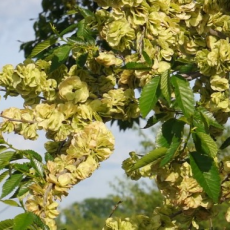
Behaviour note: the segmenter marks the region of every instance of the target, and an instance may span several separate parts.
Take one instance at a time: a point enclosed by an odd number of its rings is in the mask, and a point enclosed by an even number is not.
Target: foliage
[[[113,212],[113,216],[124,218],[128,216],[133,217],[135,216],[137,212],[146,215],[151,215],[153,208],[162,205],[162,197],[160,192],[156,191],[156,187],[142,183],[135,184],[131,183],[127,180],[120,180],[120,179],[111,185],[114,190],[114,194],[108,196],[104,198],[90,198],[86,199],[81,202],[75,203],[66,208],[60,211],[60,215],[57,221],[58,229],[65,228],[69,230],[81,229],[96,230],[100,230],[104,227],[105,219],[109,216],[116,205],[120,201],[122,202],[117,205],[117,209]]]
[[[104,230],[127,229],[199,229],[200,222],[214,218],[217,205],[229,201],[230,179],[229,181],[230,161],[226,157],[218,158],[220,151],[228,146],[228,139],[219,146],[216,139],[223,134],[223,126],[228,120],[230,109],[229,93],[230,47],[229,39],[230,25],[229,4],[224,0],[134,0],[96,0],[87,8],[68,1],[63,1],[64,5],[59,1],[47,1],[43,0],[44,12],[39,15],[39,24],[35,24],[37,39],[28,59],[14,67],[10,64],[3,67],[0,77],[1,91],[5,91],[5,96],[21,96],[24,101],[24,109],[11,107],[1,112],[2,121],[0,128],[2,133],[13,132],[22,136],[26,139],[34,140],[38,137],[37,130],[44,130],[47,136],[45,162],[34,150],[19,150],[10,145],[0,135],[0,177],[3,184],[3,190],[0,198],[2,202],[23,207],[25,212],[14,219],[0,222],[0,225],[15,229],[47,228],[56,229],[55,218],[59,215],[57,201],[68,195],[68,190],[76,184],[87,178],[100,166],[100,162],[106,160],[114,151],[114,137],[104,124],[112,120],[130,122],[141,117],[145,118],[153,111],[153,116],[147,123],[146,127],[160,123],[160,128],[155,139],[154,148],[144,156],[131,152],[130,157],[123,162],[122,166],[128,176],[134,180],[144,177],[155,177],[157,185],[165,199],[163,206],[155,208],[151,215],[138,215],[134,218],[117,218],[109,217],[106,221]],[[136,98],[135,89],[141,90],[141,97]],[[230,222],[230,208],[225,217]],[[71,12],[67,15],[61,16],[67,9]],[[26,163],[20,163],[19,159],[26,159]],[[47,31],[47,22],[52,22]],[[29,226],[23,221],[28,218]],[[189,83],[194,79],[194,87]],[[15,197],[20,203],[14,202]]]

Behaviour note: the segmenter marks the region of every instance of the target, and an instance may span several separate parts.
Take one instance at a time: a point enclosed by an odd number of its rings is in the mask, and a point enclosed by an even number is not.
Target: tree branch
[[[34,124],[37,122],[31,121],[26,121],[12,118],[7,117],[1,114],[0,113],[0,117],[4,118],[10,121],[12,121],[24,123]]]

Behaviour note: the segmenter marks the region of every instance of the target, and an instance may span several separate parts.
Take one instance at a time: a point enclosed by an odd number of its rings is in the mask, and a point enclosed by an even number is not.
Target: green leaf
[[[170,147],[168,148],[165,156],[162,160],[160,164],[160,167],[162,167],[169,163],[173,158],[174,155],[175,157],[175,154],[179,151],[181,143],[182,143],[182,138],[180,137],[176,137],[176,135],[174,135]]]
[[[222,144],[220,147],[221,151],[222,150],[226,148],[230,145],[230,137],[228,137]]]
[[[126,64],[122,67],[122,69],[135,70],[151,70],[152,67],[148,67],[150,66],[145,63],[130,62]]]
[[[18,186],[21,181],[23,177],[23,175],[21,174],[14,174],[10,176],[3,185],[2,190],[2,194],[0,198],[2,199],[3,198],[9,194]]]
[[[4,138],[3,140],[1,137],[1,135],[0,138],[0,144],[5,144]]]
[[[14,220],[12,219],[6,219],[8,220],[4,220],[0,222],[0,230],[8,230],[12,228],[14,223]]]
[[[48,152],[46,152],[45,155],[45,160],[46,162],[51,161],[55,160],[54,159],[54,157]]]
[[[152,60],[149,56],[144,50],[142,53],[142,54],[145,60],[149,67],[151,67],[153,64]]]
[[[139,103],[140,111],[143,117],[146,117],[151,110],[152,110],[156,103],[158,99],[159,95],[159,86],[160,78],[159,76],[155,76],[143,89],[141,93],[141,98],[140,96]]]
[[[14,219],[14,223],[13,230],[27,230],[29,226],[33,223],[34,219],[32,213],[28,212],[25,213],[24,213],[17,215]]]
[[[76,61],[76,63],[79,67],[83,68],[87,60],[88,54],[89,53],[85,53],[81,55],[80,55]]]
[[[65,45],[59,47],[53,52],[53,56],[51,61],[50,72],[52,72],[62,65],[66,60],[69,56],[69,54],[71,50],[71,46]]]
[[[9,148],[4,145],[0,145],[0,153],[1,153],[7,149]]]
[[[0,165],[1,163],[2,162],[9,162],[13,157],[16,153],[17,152],[11,151],[6,151],[8,152],[4,152],[0,154]]]
[[[73,31],[74,30],[79,26],[76,24],[71,24],[71,25],[64,29],[60,34],[61,37],[66,34]]]
[[[86,44],[86,42],[81,38],[72,36],[68,38],[67,37],[68,42],[70,42],[74,44],[74,45],[81,46],[85,46]]]
[[[37,55],[57,42],[57,38],[55,37],[50,37],[50,38],[36,45],[32,51],[31,56],[31,58],[35,57]]]
[[[21,171],[19,172],[24,172],[29,173],[31,167],[30,163],[27,162],[22,164],[17,163],[13,164],[13,168],[16,170]]]
[[[161,128],[157,135],[156,140],[156,146],[159,147],[163,147],[170,148],[171,145],[174,137],[176,137],[179,139],[181,139],[182,138],[185,122],[180,120],[174,119],[176,118],[171,118],[164,123]]]
[[[2,203],[12,206],[16,207],[20,207],[20,206],[16,201],[8,199],[9,200],[0,200]]]
[[[171,95],[169,83],[169,72],[168,70],[166,71],[165,72],[161,74],[160,84],[161,92],[163,96],[166,100],[168,103],[169,105],[171,100]]]
[[[39,227],[43,230],[50,230],[50,228],[42,221],[40,217],[33,213],[30,214],[33,216],[33,222]]]
[[[220,129],[223,129],[223,126],[217,122],[212,113],[208,111],[203,108],[202,109],[200,112],[203,117],[208,125],[208,126],[212,126]]]
[[[90,18],[88,17],[94,18],[95,17],[94,13],[87,9],[82,8],[78,6],[79,7],[77,7],[79,11],[84,18]]]
[[[204,119],[200,112],[201,111],[195,111],[192,121],[193,128],[196,128],[195,130],[197,131],[195,132],[202,132],[207,133],[208,131],[208,125],[206,121]]]
[[[198,152],[209,155],[209,156],[214,157],[217,155],[218,149],[216,142],[207,134],[202,132],[197,132],[193,134],[193,137],[195,145],[197,152]]]
[[[17,191],[16,194],[15,193],[13,197],[10,198],[22,197],[20,196],[22,196],[29,191],[30,184],[31,186],[34,182],[31,180],[29,181],[28,181],[24,183],[21,185],[20,186]]]
[[[3,179],[4,180],[9,174],[9,170],[4,171],[1,175],[0,173],[0,181],[1,183]]]
[[[43,164],[34,158],[31,158],[31,164],[32,166],[39,175],[43,177],[43,172],[44,172],[43,168]]]
[[[221,182],[218,169],[213,159],[207,155],[203,155],[197,152],[192,152],[190,155],[190,163],[192,170],[193,176],[204,190],[207,194],[213,201],[217,203],[219,198],[221,187]]]
[[[194,95],[191,88],[190,87],[188,82],[182,77],[178,75],[175,75],[171,77],[171,82],[175,89],[176,102],[182,111],[185,117],[190,118],[194,113],[195,105],[194,107],[195,102],[194,99]]]
[[[34,158],[40,162],[42,162],[42,158],[41,155],[33,150],[21,150],[20,153],[24,155],[28,158],[31,159],[29,158]]]
[[[138,169],[145,166],[162,157],[166,154],[167,148],[161,147],[162,148],[158,148],[153,150],[144,156],[136,162],[136,164],[129,170],[132,171]]]
[[[196,65],[193,63],[187,63],[189,64],[178,65],[177,67],[173,68],[181,73],[185,73],[189,75],[189,73],[196,71],[197,69]]]
[[[88,25],[85,20],[84,18],[83,20],[81,20],[78,24],[78,26],[77,37],[82,38],[85,42],[86,40],[89,44],[93,45],[95,44],[95,40],[92,35],[92,31],[89,29]]]
[[[159,114],[155,114],[155,115],[150,117],[147,122],[147,124],[142,128],[144,129],[148,128],[156,124],[160,121],[162,121],[160,120],[169,114],[165,113],[161,113]]]

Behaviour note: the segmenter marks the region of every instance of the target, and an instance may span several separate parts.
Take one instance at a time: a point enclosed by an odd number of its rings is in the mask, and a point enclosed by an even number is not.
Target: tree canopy
[[[0,76],[0,89],[5,92],[5,97],[14,96],[21,96],[24,101],[24,109],[11,107],[1,112],[2,121],[0,128],[0,179],[3,183],[1,201],[9,205],[21,207],[26,211],[12,219],[0,222],[0,229],[57,229],[55,219],[59,214],[57,200],[62,200],[71,188],[90,176],[114,151],[114,136],[104,123],[116,120],[121,127],[128,127],[140,118],[147,119],[145,128],[160,124],[153,148],[143,156],[132,151],[129,158],[122,163],[122,167],[131,179],[136,180],[142,177],[155,178],[158,187],[164,197],[164,205],[154,209],[151,215],[138,215],[134,218],[108,217],[103,230],[164,229],[199,229],[201,221],[210,220],[210,229],[217,205],[229,201],[230,176],[230,160],[219,153],[230,145],[229,137],[219,145],[217,139],[223,135],[224,125],[228,120],[230,110],[229,87],[230,55],[230,18],[229,3],[225,0],[108,0],[83,1],[77,5],[75,1],[52,1],[42,0],[43,10],[34,25],[36,39],[20,47],[25,50],[26,60],[15,67],[10,64],[3,66]],[[35,150],[17,149],[6,141],[3,134],[13,132],[22,136],[26,139],[35,140],[38,136],[38,130],[44,130],[47,138],[45,160]],[[230,222],[230,207],[226,213],[226,219]],[[6,199],[13,191],[13,195]],[[140,96],[135,92],[140,91]]]

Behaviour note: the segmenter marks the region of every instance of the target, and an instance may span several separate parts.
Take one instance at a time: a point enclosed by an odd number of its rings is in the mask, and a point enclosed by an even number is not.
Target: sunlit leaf
[[[146,62],[149,66],[150,67],[151,67],[153,63],[151,58],[149,56],[144,50],[142,53],[142,54]]]
[[[151,110],[152,110],[156,103],[158,99],[159,95],[159,87],[160,78],[159,76],[155,76],[143,89],[141,93],[141,96],[139,100],[139,105],[141,113],[143,117],[146,117]]]
[[[31,227],[31,223],[32,225],[34,218],[33,220],[33,216],[32,213],[28,212],[25,213],[21,214],[20,214],[15,217],[14,220],[13,230],[27,230],[30,225]]]
[[[57,42],[57,38],[56,37],[52,37],[36,45],[32,51],[31,55],[32,59],[34,57],[46,49],[49,48],[49,47]]]
[[[176,101],[178,105],[182,111],[184,115],[188,118],[189,118],[194,114],[195,104],[194,95],[190,86],[188,82],[182,77],[178,75],[175,75],[171,77],[171,82],[174,87],[176,99]]]
[[[214,157],[217,155],[218,149],[216,142],[211,138],[211,136],[205,133],[201,132],[197,132],[193,134],[193,137],[196,149],[198,152],[209,155],[209,156]]]
[[[171,92],[169,81],[169,72],[168,70],[166,71],[165,72],[161,74],[160,79],[160,84],[161,92],[163,96],[166,100],[168,103],[169,105],[170,103],[171,98],[171,94],[170,90]]]
[[[43,164],[34,158],[31,158],[31,164],[32,166],[39,175],[43,177],[43,171],[44,173]]]
[[[190,163],[192,170],[193,176],[204,190],[207,194],[213,201],[217,203],[219,198],[221,186],[219,172],[213,159],[210,157],[206,155],[201,154],[197,152],[192,152],[190,155]]]
[[[0,182],[2,182],[9,174],[9,170],[4,171],[1,175],[0,173]]]
[[[30,159],[30,158],[34,158],[40,162],[42,162],[42,158],[40,154],[33,150],[21,150],[20,153],[25,155],[26,157]]]
[[[9,200],[0,200],[2,203],[12,206],[16,207],[20,207],[20,206],[16,201],[8,199]]]
[[[153,150],[147,154],[137,161],[133,167],[132,167],[130,171],[132,171],[140,168],[145,166],[162,157],[165,156],[167,149],[168,148],[160,147],[162,148],[158,148]]]
[[[3,198],[9,194],[18,186],[21,181],[23,177],[23,175],[21,174],[14,174],[10,176],[3,185],[2,189],[2,193],[0,198]]]
[[[8,230],[12,228],[14,223],[14,220],[12,219],[8,219],[6,220],[0,221],[0,230]]]
[[[62,36],[73,31],[78,27],[77,23],[73,23],[75,24],[72,24],[63,30],[60,34],[60,36]]]

